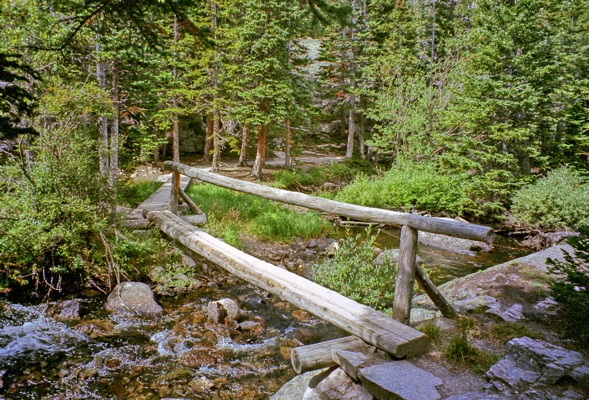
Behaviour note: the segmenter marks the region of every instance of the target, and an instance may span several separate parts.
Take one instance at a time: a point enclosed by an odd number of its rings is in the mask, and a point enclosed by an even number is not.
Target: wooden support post
[[[427,276],[423,270],[418,266],[416,266],[415,275],[417,281],[427,294],[432,301],[446,318],[457,319],[459,316],[455,310],[448,302]]]
[[[193,213],[197,215],[201,215],[205,214],[202,211],[194,201],[186,194],[184,190],[180,189],[179,194],[182,199],[186,203],[187,203]]]
[[[332,350],[367,351],[371,346],[362,340],[354,336],[348,336],[346,337],[305,346],[298,347],[291,349],[291,362],[294,370],[299,374],[305,372],[329,367],[337,365],[332,356]]]
[[[418,231],[407,225],[403,225],[401,231],[399,260],[394,299],[392,318],[400,322],[409,325],[410,319],[411,302],[415,277],[416,261],[416,255],[418,239]]]
[[[174,214],[178,214],[178,203],[180,188],[180,173],[174,172],[172,178],[171,192],[170,197],[169,210]]]

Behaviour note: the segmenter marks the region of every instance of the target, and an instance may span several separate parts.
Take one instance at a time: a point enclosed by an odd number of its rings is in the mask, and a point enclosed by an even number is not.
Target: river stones
[[[208,317],[212,322],[219,323],[223,323],[226,319],[236,321],[241,315],[241,311],[235,301],[231,299],[226,298],[220,300],[209,302],[207,306],[206,310]]]
[[[154,317],[162,314],[163,310],[161,306],[155,302],[153,293],[147,284],[139,282],[123,282],[116,286],[108,297],[105,307],[107,311],[131,316],[150,317]]]

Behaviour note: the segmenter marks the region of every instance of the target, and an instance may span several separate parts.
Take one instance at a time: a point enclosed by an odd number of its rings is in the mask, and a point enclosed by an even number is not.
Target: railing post
[[[169,206],[169,210],[176,215],[178,214],[178,203],[180,188],[180,173],[176,172],[173,172],[172,179],[171,193]]]
[[[407,225],[403,225],[401,230],[399,259],[392,316],[396,320],[405,324],[409,325],[410,321],[411,302],[412,298],[416,267],[416,257],[418,238],[418,231]]]

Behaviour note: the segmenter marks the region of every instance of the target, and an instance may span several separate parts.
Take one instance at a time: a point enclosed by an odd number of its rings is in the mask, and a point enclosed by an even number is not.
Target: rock
[[[196,378],[189,382],[189,384],[188,384],[191,389],[197,393],[202,393],[207,391],[215,385],[210,381],[210,380],[203,376],[201,376]]]
[[[309,371],[305,373],[296,376],[281,387],[269,400],[301,400],[304,394],[308,387],[310,381],[314,376],[318,374],[318,371]]]
[[[374,365],[381,364],[390,361],[390,357],[386,357],[376,353],[342,350],[332,349],[331,353],[333,361],[337,363],[346,373],[346,374],[356,381],[360,378],[358,373],[359,369]]]
[[[307,246],[309,248],[316,248],[318,244],[318,242],[316,238],[312,238]]]
[[[379,253],[373,263],[376,265],[383,265],[387,259],[389,261],[393,264],[397,264],[399,259],[399,249],[388,249],[390,250],[385,250]],[[417,254],[416,258],[417,264],[421,264],[423,260]]]
[[[419,242],[425,245],[442,249],[448,251],[460,254],[473,255],[480,251],[490,251],[492,247],[485,243],[466,239],[455,238],[450,236],[436,234],[420,231],[419,234]]]
[[[421,308],[411,308],[410,320],[412,325],[416,324],[417,325],[421,324],[428,321],[432,320],[436,317],[437,313],[436,311],[429,310]]]
[[[507,322],[516,322],[524,318],[523,313],[523,306],[520,304],[514,304],[506,310],[502,310],[498,302],[492,305],[487,312],[498,316]]]
[[[326,255],[329,257],[334,257],[337,252],[338,251],[340,246],[338,242],[333,242],[329,244],[325,251]]]
[[[72,300],[67,300],[60,303],[55,306],[50,310],[50,314],[58,321],[73,321],[81,319],[80,314],[80,309],[81,305],[79,299],[70,299]]]
[[[322,400],[326,399],[333,400],[373,400],[373,396],[362,386],[352,381],[352,380],[342,369],[337,369],[330,374],[313,388],[308,387],[303,396],[303,400]]]
[[[365,388],[378,399],[428,400],[435,400],[442,398],[435,387],[443,384],[442,380],[430,373],[419,368],[407,361],[392,361],[360,369],[359,372],[360,379]]]
[[[564,378],[573,380],[581,386],[589,388],[589,363],[583,357],[581,353],[564,349],[564,348],[526,337],[513,339],[507,343],[506,354],[500,361],[490,368],[486,375],[493,385],[495,389],[516,394],[524,394],[532,387],[536,390],[547,385],[553,385]]]
[[[458,313],[465,313],[468,311],[486,307],[496,309],[500,307],[498,300],[488,295],[475,296],[476,297],[463,300],[459,300],[452,303],[452,304]]]
[[[161,306],[155,302],[154,296],[148,285],[140,282],[124,282],[117,285],[108,297],[105,307],[107,311],[123,314],[145,317],[154,317],[162,314],[163,310]]]
[[[223,323],[226,318],[230,320],[237,320],[241,314],[241,311],[234,300],[226,298],[217,301],[213,301],[208,303],[206,311],[209,319],[216,323]]]
[[[470,392],[459,395],[450,396],[445,399],[447,400],[515,400],[513,397],[500,394],[492,394],[487,392],[481,391],[473,391],[475,392]]]
[[[206,367],[216,363],[217,359],[215,355],[211,354],[210,349],[194,349],[186,352],[181,355],[178,359],[178,363],[185,366],[189,367],[194,368]]]

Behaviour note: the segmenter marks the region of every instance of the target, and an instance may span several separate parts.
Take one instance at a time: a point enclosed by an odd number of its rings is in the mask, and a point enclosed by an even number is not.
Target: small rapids
[[[327,340],[343,334],[337,330],[282,301],[245,283],[240,283],[225,291],[208,288],[173,297],[159,298],[166,315],[153,319],[125,318],[102,311],[104,297],[81,301],[81,319],[59,322],[52,311],[59,303],[27,306],[0,301],[0,399],[179,399],[266,399],[294,375],[290,362],[290,349],[309,341]],[[242,319],[255,321],[253,330],[241,329],[238,325],[213,323],[207,319],[206,306],[208,301],[229,297],[238,302],[243,312]]]

